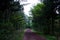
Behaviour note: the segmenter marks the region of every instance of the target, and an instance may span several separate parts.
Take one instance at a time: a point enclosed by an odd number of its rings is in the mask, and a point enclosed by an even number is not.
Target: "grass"
[[[44,36],[47,40],[56,40],[58,39],[54,36],[48,35],[44,35],[43,32],[35,32],[39,35],[40,35]]]
[[[55,36],[45,35],[45,36],[47,39],[48,40],[57,40]]]
[[[20,32],[20,40],[23,40],[24,32]]]

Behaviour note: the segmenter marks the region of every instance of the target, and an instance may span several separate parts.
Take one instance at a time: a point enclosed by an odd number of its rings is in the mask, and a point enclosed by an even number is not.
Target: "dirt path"
[[[23,40],[46,40],[45,37],[38,35],[36,33],[29,31],[31,32],[26,31],[24,34],[24,36]]]

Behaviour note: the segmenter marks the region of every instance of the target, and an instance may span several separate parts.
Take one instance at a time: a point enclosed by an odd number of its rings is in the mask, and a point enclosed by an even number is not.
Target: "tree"
[[[54,3],[58,1],[56,0],[47,0],[49,1],[45,0],[44,1],[43,3],[45,4],[45,9],[46,17],[49,23],[48,24],[49,28],[48,26],[48,33],[53,34],[54,34],[55,28],[55,24],[54,26],[56,18],[57,14],[56,15],[55,8],[56,8],[58,4]]]
[[[0,20],[1,18],[0,23],[0,39],[3,40],[21,40],[19,38],[20,34],[21,33],[17,31],[20,30],[23,26],[25,24],[23,11],[24,10],[20,9],[21,7],[19,6],[21,6],[19,2],[15,2],[12,0],[0,0],[0,6],[1,4],[0,9]],[[21,13],[21,11],[22,11],[22,12]]]
[[[37,5],[32,8],[34,9],[31,9],[31,11],[33,15],[33,27],[35,30],[40,32],[41,30],[43,32],[44,27],[46,22],[46,20],[44,16],[45,16],[44,10],[43,10],[45,6],[43,3],[41,4],[37,4]]]
[[[46,33],[46,34],[54,34],[54,29],[55,27],[54,26],[55,19],[57,14],[54,12],[54,9],[55,9],[56,5],[54,4],[54,0],[45,0],[43,1],[43,4],[38,4],[36,6],[33,7],[33,9],[31,11],[33,15],[33,25],[35,29],[37,29],[39,31],[38,29],[43,30],[44,33]],[[38,27],[38,28],[35,27]],[[42,27],[42,28],[41,27]],[[41,29],[40,28],[41,28]],[[43,29],[42,29],[43,28]]]

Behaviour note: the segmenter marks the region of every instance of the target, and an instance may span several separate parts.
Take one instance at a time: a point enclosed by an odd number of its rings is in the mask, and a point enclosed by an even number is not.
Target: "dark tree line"
[[[20,5],[19,1],[14,2],[14,0],[0,0],[0,40],[20,40],[20,32],[17,31],[19,30],[24,27],[22,26],[25,24],[24,17],[23,9],[22,9],[23,7],[24,6]]]
[[[60,5],[58,1],[56,0],[44,0],[43,3],[39,4],[38,3],[35,7],[34,5],[34,9],[33,7],[31,11],[33,15],[33,28],[37,31],[41,32],[41,31],[45,34],[53,34],[51,35],[56,34],[60,31],[57,29],[60,29],[59,25],[60,26],[59,24],[60,24],[60,23],[56,23],[60,20],[60,18],[58,16],[60,15],[56,13],[56,9],[55,8],[59,5]],[[58,7],[58,9],[59,9],[59,8]],[[59,12],[60,12],[60,11],[59,10]],[[57,21],[56,22],[56,20],[57,20]]]

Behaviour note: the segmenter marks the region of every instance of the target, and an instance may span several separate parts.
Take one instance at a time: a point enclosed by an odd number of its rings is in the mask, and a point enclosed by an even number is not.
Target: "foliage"
[[[21,28],[23,28],[23,26],[25,24],[25,21],[24,21],[24,15],[23,12],[21,12],[21,10],[19,10],[20,9],[18,6],[21,5],[17,1],[18,5],[16,5],[16,7],[18,7],[19,8],[18,10],[16,10],[14,9],[13,12],[12,9],[11,9],[13,5],[13,8],[15,8],[14,6],[15,6],[14,4],[10,4],[10,2],[15,3],[14,1],[11,1],[11,0],[9,1],[7,0],[7,1],[5,1],[4,0],[1,2],[1,4],[0,4],[1,6],[0,6],[0,40],[21,40],[19,38],[21,36],[20,31],[18,32],[18,30],[21,30]],[[4,8],[2,8],[2,4],[5,5]],[[4,4],[4,3],[6,3]],[[9,4],[8,3],[9,3]],[[7,5],[8,4],[8,5]]]
[[[54,0],[47,0],[49,1],[44,0],[42,4],[37,4],[37,5],[32,8],[34,9],[31,9],[31,11],[33,15],[33,28],[38,31],[40,32],[41,31],[47,34],[54,34],[55,28],[54,30],[55,26],[54,28],[55,24],[55,20],[57,19],[55,19],[57,15],[54,11],[54,10],[57,5],[54,4]],[[57,30],[57,29],[56,28],[56,30]]]
[[[57,0],[48,0],[48,1],[44,0],[44,2],[43,2],[45,4],[45,14],[46,14],[46,17],[48,21],[47,22],[48,22],[48,25],[47,26],[48,26],[48,28],[47,27],[48,31],[47,32],[51,34],[55,34],[56,35],[55,33],[57,31],[57,26],[55,25],[55,20],[57,20],[56,18],[58,18],[57,16],[60,16],[56,14],[55,9],[58,5],[57,3],[54,3],[54,1],[57,2]],[[59,19],[58,20],[59,20]]]
[[[45,5],[43,3],[41,4],[36,4],[38,5],[34,6],[33,10],[32,8],[31,11],[33,15],[33,28],[37,30],[38,31],[43,31],[45,24],[46,20],[44,16],[45,16],[44,12],[43,8],[44,10]]]
[[[42,12],[45,5],[43,3],[41,4],[37,4],[36,7],[35,5],[33,9],[31,9],[31,13],[32,12],[34,17],[38,17],[43,15],[44,14],[40,14],[44,12]],[[40,12],[40,13],[39,13],[39,12]]]

